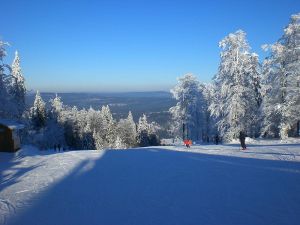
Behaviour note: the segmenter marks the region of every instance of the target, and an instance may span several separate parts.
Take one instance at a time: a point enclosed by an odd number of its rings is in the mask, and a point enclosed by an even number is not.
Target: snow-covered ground
[[[251,143],[248,150],[244,151],[239,150],[238,144],[193,146],[189,149],[179,146],[152,147],[128,150],[86,151],[74,151],[59,153],[51,151],[40,151],[28,146],[14,154],[8,153],[0,153],[0,224],[58,225],[62,224],[115,225],[144,225],[148,224],[163,225],[186,225],[191,224],[202,225],[233,225],[300,224],[300,147],[299,140],[292,141],[288,144],[275,141],[267,141],[261,140],[255,141],[247,140]]]

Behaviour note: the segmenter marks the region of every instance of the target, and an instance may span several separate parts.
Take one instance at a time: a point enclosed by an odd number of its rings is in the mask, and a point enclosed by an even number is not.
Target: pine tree
[[[126,144],[127,142],[129,147],[134,147],[136,144],[136,140],[137,134],[136,125],[133,119],[133,117],[131,112],[130,110],[128,116],[126,120],[127,128],[128,128],[127,131],[128,136],[127,134]]]
[[[63,103],[61,100],[61,97],[60,97],[56,94],[55,98],[50,100],[51,106],[51,112],[57,114],[59,117],[62,112],[64,108]]]
[[[227,140],[237,137],[241,130],[251,136],[254,135],[253,127],[255,127],[256,120],[256,116],[259,107],[258,102],[256,88],[254,81],[257,76],[258,64],[257,55],[249,53],[250,47],[246,40],[246,33],[240,30],[226,37],[218,44],[222,49],[221,56],[221,60],[218,73],[214,79],[214,91],[212,103],[209,108],[212,115],[216,116],[218,120],[218,129],[221,135]]]
[[[138,137],[137,135],[138,140],[138,144],[143,147],[149,145],[148,135],[149,133],[149,128],[146,115],[144,113],[139,119],[137,126],[137,131]]]
[[[119,137],[123,142],[126,148],[127,147],[134,147],[136,144],[137,133],[136,129],[136,125],[134,122],[133,117],[131,112],[129,112],[128,116],[126,119],[122,119],[118,122],[117,133]]]
[[[115,129],[116,127],[115,122],[111,113],[109,106],[103,107],[102,108],[101,113],[103,125],[103,128],[106,134],[105,135],[105,139],[109,147],[113,147],[113,146],[115,142],[116,135],[115,133]]]
[[[0,117],[7,118],[11,117],[11,113],[14,109],[10,101],[9,89],[10,81],[10,74],[11,70],[10,66],[4,63],[4,59],[6,55],[6,51],[5,47],[9,44],[0,40]]]
[[[10,93],[12,100],[16,107],[16,117],[19,118],[21,117],[25,109],[25,99],[26,93],[25,80],[22,73],[20,65],[20,60],[17,50],[15,53],[15,57],[12,64],[12,78],[11,76],[12,81],[11,84]]]
[[[46,112],[45,103],[42,98],[38,90],[36,93],[36,94],[33,107],[31,107],[30,112],[30,117],[33,128],[37,130],[46,126]]]
[[[93,138],[95,143],[96,149],[113,148],[114,148],[115,144],[116,136],[116,124],[111,114],[109,106],[103,106],[101,110],[99,115],[100,117],[100,123],[98,129],[95,128],[93,131]]]
[[[117,135],[115,142],[114,148],[117,149],[125,149],[126,147],[126,146],[122,139],[118,136]]]
[[[108,146],[105,143],[105,139],[104,141],[102,137],[104,136],[100,133],[102,132],[97,132],[95,129],[93,132],[93,137],[95,145],[95,148],[98,150],[102,150],[106,148]]]
[[[52,148],[54,145],[58,145],[59,143],[62,147],[66,143],[64,133],[65,135],[64,128],[62,121],[62,113],[64,109],[63,102],[62,102],[60,97],[56,94],[55,98],[54,99],[50,99],[50,105],[51,103],[50,109],[48,113],[47,125],[43,135],[47,136],[47,145]]]
[[[144,113],[139,119],[137,127],[137,135],[139,147],[140,146],[142,147],[149,146],[149,137],[150,129],[149,125],[147,121],[147,117]]]
[[[73,106],[75,107],[69,108],[66,107],[62,112],[61,115],[61,122],[63,125],[64,133],[66,144],[70,147],[74,149],[81,149],[81,145],[79,135],[80,132],[78,120],[79,114],[77,107]]]

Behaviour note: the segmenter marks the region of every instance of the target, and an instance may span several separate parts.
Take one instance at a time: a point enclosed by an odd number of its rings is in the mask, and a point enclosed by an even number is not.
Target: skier
[[[186,139],[185,141],[184,139],[184,143],[187,148],[190,148],[190,141]]]
[[[215,143],[217,146],[219,142],[219,138],[218,134],[216,134],[215,139]]]
[[[246,148],[245,140],[246,136],[244,132],[242,131],[240,131],[239,138],[241,144],[242,150],[245,150]]]

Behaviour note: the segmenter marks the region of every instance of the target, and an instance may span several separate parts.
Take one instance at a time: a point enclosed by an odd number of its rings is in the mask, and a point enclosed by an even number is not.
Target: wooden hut
[[[0,151],[3,152],[14,152],[21,148],[20,139],[20,130],[24,128],[24,125],[16,122],[12,120],[0,119]]]

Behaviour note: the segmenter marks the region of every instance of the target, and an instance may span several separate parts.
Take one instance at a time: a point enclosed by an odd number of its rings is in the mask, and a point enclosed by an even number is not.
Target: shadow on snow
[[[141,150],[115,151],[108,151],[100,158],[93,162],[89,160],[84,160],[66,177],[42,193],[32,206],[10,220],[8,224],[21,224],[42,225],[52,224],[59,225],[63,224],[116,225],[143,225],[154,224],[171,225],[202,224],[206,225],[215,224],[232,225],[299,224],[300,218],[300,163],[294,162],[255,159],[172,151],[156,148],[150,148]]]

